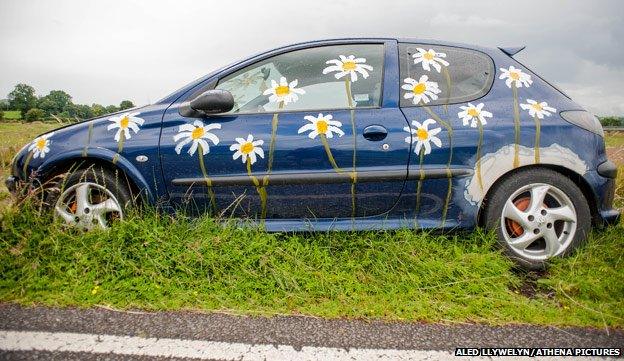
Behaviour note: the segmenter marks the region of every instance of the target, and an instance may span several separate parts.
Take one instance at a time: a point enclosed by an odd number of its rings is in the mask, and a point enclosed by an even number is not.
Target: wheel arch
[[[37,170],[39,180],[43,183],[58,175],[74,170],[84,169],[93,166],[98,166],[103,167],[112,171],[119,171],[125,178],[132,194],[133,198],[145,198],[149,202],[153,201],[154,196],[144,177],[135,166],[124,157],[110,150],[102,148],[93,149],[65,152],[60,154],[43,163]]]
[[[487,206],[489,197],[499,184],[515,174],[528,169],[548,169],[556,172],[568,178],[578,186],[588,203],[590,210],[593,225],[598,224],[599,214],[596,196],[587,180],[580,174],[568,168],[559,165],[549,164],[535,164],[519,167],[509,171],[498,178],[488,189],[480,205],[477,217],[477,223],[480,227],[485,225],[484,213]]]

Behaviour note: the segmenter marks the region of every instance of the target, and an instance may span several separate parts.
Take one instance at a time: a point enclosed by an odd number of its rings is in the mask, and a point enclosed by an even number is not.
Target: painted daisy
[[[484,103],[480,103],[476,106],[471,103],[468,103],[468,106],[460,106],[461,112],[458,113],[458,117],[462,119],[464,127],[470,124],[471,128],[477,128],[478,124],[485,125],[487,124],[486,117],[490,118],[493,116],[490,112],[483,110]]]
[[[271,87],[267,89],[263,92],[263,95],[270,95],[269,100],[271,102],[283,102],[285,105],[291,102],[295,103],[298,99],[298,94],[300,95],[305,94],[305,90],[301,89],[297,89],[298,80],[296,79],[290,82],[287,81],[285,77],[281,77],[278,84],[275,80],[271,80]]]
[[[428,81],[428,75],[422,75],[418,81],[414,79],[410,78],[403,79],[405,84],[402,85],[402,89],[409,91],[403,95],[405,99],[412,99],[414,104],[418,105],[421,101],[425,104],[430,102],[430,100],[434,100],[438,99],[437,93],[438,95],[441,91],[438,86],[438,82]]]
[[[508,87],[511,88],[513,82],[518,89],[523,86],[528,87],[532,84],[531,76],[529,74],[525,73],[520,69],[513,67],[515,66],[510,66],[508,69],[500,68],[501,73],[498,79],[506,79],[505,82]]]
[[[249,157],[250,164],[254,164],[257,159],[256,155],[261,156],[259,157],[264,158],[264,152],[261,146],[263,145],[264,141],[259,139],[254,141],[253,135],[249,134],[247,139],[241,138],[237,138],[235,139],[237,143],[232,144],[230,147],[230,151],[234,151],[233,158],[235,160],[242,156],[242,163],[246,163]]]
[[[416,48],[418,52],[412,55],[415,64],[421,63],[424,70],[431,71],[430,66],[433,66],[440,74],[442,66],[449,66],[449,63],[445,60],[446,54],[441,52],[437,52],[432,49],[426,50],[422,48]]]
[[[33,152],[33,159],[41,158],[43,159],[50,150],[49,146],[51,142],[49,138],[55,133],[51,132],[40,136],[34,139],[28,149],[29,152]]]
[[[331,72],[338,72],[334,75],[336,79],[340,79],[346,75],[350,75],[351,81],[354,82],[358,80],[358,73],[360,73],[365,80],[369,75],[368,71],[372,71],[373,67],[367,64],[365,64],[366,60],[365,58],[356,58],[353,54],[347,57],[343,55],[339,55],[339,59],[334,59],[326,61],[326,64],[333,64],[323,69],[323,74],[327,74]]]
[[[120,142],[122,131],[125,139],[130,139],[131,137],[130,129],[132,129],[135,134],[139,132],[139,127],[144,124],[144,120],[136,116],[140,112],[135,112],[131,113],[125,113],[115,116],[109,118],[108,120],[112,122],[106,129],[109,130],[118,129],[114,137],[114,141]]]
[[[520,107],[525,110],[528,110],[530,115],[534,117],[537,116],[537,118],[542,119],[546,116],[550,116],[552,112],[556,112],[555,108],[548,106],[547,102],[538,102],[534,100],[530,99],[526,99],[527,104],[520,104]]]
[[[423,146],[424,148],[424,154],[426,155],[431,153],[431,142],[439,148],[442,146],[441,140],[436,136],[441,130],[440,127],[432,129],[428,129],[429,125],[436,124],[436,121],[432,119],[427,119],[422,124],[415,120],[412,121],[413,127],[404,127],[403,130],[408,132],[411,135],[405,138],[405,142],[410,143],[416,142],[414,153],[419,154]]]
[[[202,149],[202,155],[209,153],[209,145],[207,141],[208,139],[216,146],[219,142],[219,138],[209,131],[216,129],[221,129],[221,124],[215,123],[205,125],[201,120],[196,120],[191,124],[184,124],[179,127],[178,133],[172,138],[177,144],[175,148],[176,153],[180,154],[183,147],[192,141],[192,144],[188,151],[189,155],[193,156],[199,145]]]
[[[332,120],[333,116],[330,114],[324,115],[320,112],[317,117],[311,116],[306,116],[303,118],[311,123],[303,126],[298,130],[298,134],[308,131],[312,131],[307,135],[312,139],[316,138],[319,134],[323,134],[328,138],[332,138],[334,133],[338,134],[339,137],[343,137],[344,133],[340,128],[342,125],[342,123],[338,121]]]

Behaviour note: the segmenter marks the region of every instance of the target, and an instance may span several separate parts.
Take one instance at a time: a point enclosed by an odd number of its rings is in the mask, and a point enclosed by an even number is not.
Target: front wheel
[[[104,168],[89,167],[88,169],[78,170],[66,177],[58,191],[48,203],[53,206],[53,211],[56,218],[70,226],[85,230],[90,230],[96,228],[109,228],[113,221],[123,219],[125,211],[130,204],[132,199],[130,195],[129,187],[123,183],[124,177],[120,177],[112,171]]]
[[[515,173],[494,187],[488,200],[485,216],[487,228],[495,230],[499,244],[508,256],[521,266],[528,269],[539,269],[544,267],[547,260],[553,257],[562,257],[568,255],[585,240],[591,226],[591,215],[587,201],[579,188],[567,177],[550,169],[532,168]]]

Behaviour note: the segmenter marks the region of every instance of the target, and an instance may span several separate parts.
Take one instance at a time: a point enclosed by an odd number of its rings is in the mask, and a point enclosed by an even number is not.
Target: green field
[[[593,232],[588,242],[571,257],[557,261],[544,273],[525,273],[514,269],[513,265],[495,249],[493,236],[479,232],[442,235],[407,230],[372,232],[335,232],[312,234],[269,234],[257,229],[224,225],[206,217],[198,219],[175,218],[150,211],[130,216],[110,230],[85,233],[66,229],[36,209],[8,207],[0,211],[0,301],[61,306],[102,306],[123,309],[173,310],[184,309],[252,314],[302,314],[326,317],[438,322],[525,323],[605,327],[624,327],[624,262],[622,257],[624,225]],[[2,147],[16,149],[50,125],[0,124]]]
[[[3,111],[3,115],[4,119],[11,120],[17,120],[21,119],[21,115],[20,111]]]

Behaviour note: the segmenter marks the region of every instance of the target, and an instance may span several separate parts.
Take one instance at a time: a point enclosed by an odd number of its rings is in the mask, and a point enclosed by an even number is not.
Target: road
[[[482,358],[454,357],[455,347],[624,347],[624,330],[543,327],[524,325],[498,327],[470,324],[444,325],[439,324],[370,322],[359,320],[330,320],[298,316],[248,317],[217,313],[179,312],[121,312],[103,308],[81,309],[63,309],[39,307],[27,308],[11,304],[0,304],[0,359],[106,360],[189,359],[242,360],[399,360],[490,359]],[[557,360],[561,357],[549,357],[548,360]]]

